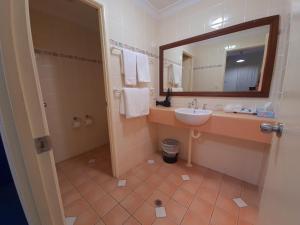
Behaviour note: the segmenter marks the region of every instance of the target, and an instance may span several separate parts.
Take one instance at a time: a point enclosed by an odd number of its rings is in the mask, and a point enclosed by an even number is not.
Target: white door
[[[300,71],[299,59],[300,53],[300,0],[292,2],[292,13],[290,39],[287,66],[283,88],[283,96],[280,102],[280,106],[279,121],[284,123],[284,131],[281,138],[274,138],[270,154],[269,162],[264,189],[262,197],[261,208],[259,216],[259,225],[300,225]]]
[[[19,146],[25,166],[27,177],[19,177],[19,180],[26,180],[30,187],[34,204],[31,205],[32,211],[36,211],[39,218],[29,220],[37,222],[30,224],[53,225],[63,225],[64,221],[63,210],[57,178],[52,150],[41,153],[36,152],[35,139],[39,137],[48,136],[49,133],[45,116],[45,112],[42,106],[42,101],[35,61],[33,60],[34,56],[31,33],[30,29],[28,0],[11,0],[9,1],[0,1],[0,40],[2,44],[2,53],[3,57],[5,86],[8,96],[6,100],[10,103],[10,107],[4,106],[3,101],[0,101],[0,115],[7,115],[12,114],[13,121],[7,121],[8,116],[3,124],[3,130],[7,134],[5,142],[14,143]],[[9,135],[14,128],[17,134]],[[29,214],[33,215],[28,208],[28,212],[25,212],[28,218]],[[4,93],[4,89],[0,89],[0,94]],[[20,153],[14,152],[15,155]],[[13,151],[13,149],[8,150]]]

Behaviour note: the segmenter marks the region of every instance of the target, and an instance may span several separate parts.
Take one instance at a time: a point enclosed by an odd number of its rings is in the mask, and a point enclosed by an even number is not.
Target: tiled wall
[[[31,10],[31,21],[34,45],[43,97],[47,105],[46,112],[56,162],[70,158],[94,148],[108,143],[108,134],[106,114],[106,107],[103,76],[100,58],[100,50],[97,27],[93,30],[88,29],[72,22]],[[82,119],[82,127],[74,129],[72,126],[73,117],[78,117]],[[85,115],[90,115],[94,122],[91,126],[84,126]]]
[[[121,74],[120,56],[111,54],[110,57],[109,80],[111,94],[112,108],[112,116],[114,135],[117,165],[119,174],[123,174],[145,159],[157,149],[156,140],[156,132],[155,127],[148,123],[146,117],[131,119],[126,119],[119,114],[119,98],[114,96],[113,92],[113,88],[120,88],[124,86],[123,76]],[[116,42],[120,42],[124,45],[127,45],[145,51],[157,56],[157,21],[149,15],[147,11],[135,0],[97,0],[99,3],[104,5],[105,9],[106,28],[108,34],[108,38]],[[153,57],[150,61],[154,62],[150,66],[150,71],[152,79],[152,83],[146,86],[153,87],[157,87],[158,81],[158,63],[157,58]]]
[[[258,105],[263,104],[267,101],[273,101],[275,106],[276,112],[278,112],[276,101],[281,91],[281,86],[284,73],[288,35],[289,23],[289,6],[288,1],[282,0],[203,0],[198,3],[175,14],[162,19],[159,24],[159,45],[165,44],[196,35],[202,34],[213,30],[211,23],[219,18],[226,18],[225,22],[220,24],[220,27],[224,27],[270,15],[280,14],[281,18],[279,40],[274,75],[272,83],[270,99],[244,98],[220,98],[198,97],[199,103],[208,103],[208,108],[212,108],[230,103],[256,104]],[[263,177],[268,147],[257,143],[247,143],[234,139],[211,135],[204,135],[200,142],[194,142],[194,153],[192,158],[194,162],[239,178],[255,184],[259,184],[263,181]],[[186,158],[186,154],[188,135],[188,130],[176,130],[168,127],[158,126],[158,135],[160,140],[166,137],[177,137],[182,143],[182,153],[181,157]],[[187,103],[191,101],[193,97],[173,97],[172,102],[174,106],[187,106]]]

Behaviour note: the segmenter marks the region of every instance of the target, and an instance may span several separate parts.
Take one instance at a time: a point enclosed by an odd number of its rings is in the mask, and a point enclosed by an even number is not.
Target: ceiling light
[[[231,50],[236,48],[236,45],[228,45],[223,48],[226,50]]]
[[[240,59],[235,62],[240,63],[242,63],[246,61],[244,59]]]

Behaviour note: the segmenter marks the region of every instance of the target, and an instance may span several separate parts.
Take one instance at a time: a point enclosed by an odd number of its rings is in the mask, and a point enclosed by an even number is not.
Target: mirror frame
[[[171,95],[174,96],[198,96],[221,97],[258,97],[265,98],[269,97],[269,95],[271,84],[273,72],[276,53],[278,36],[279,32],[279,15],[273,15],[275,16],[266,17],[246,22],[228,27],[207,33],[189,38],[160,46],[159,49],[159,87],[161,96],[165,96],[167,92],[164,92],[163,85],[163,73],[164,67],[163,56],[164,50],[165,50],[205,40],[237,32],[266,25],[270,26],[269,38],[268,43],[268,51],[266,57],[265,65],[263,73],[262,87],[260,91],[242,92],[172,92]]]

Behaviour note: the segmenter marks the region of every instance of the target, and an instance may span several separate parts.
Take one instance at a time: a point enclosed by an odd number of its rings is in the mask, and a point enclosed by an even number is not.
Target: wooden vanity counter
[[[274,119],[257,117],[253,115],[249,115],[232,113],[218,112],[220,111],[213,112],[211,117],[204,125],[198,126],[190,126],[182,123],[176,119],[175,112],[176,108],[152,107],[148,116],[149,122],[165,125],[181,128],[197,128],[201,132],[214,134],[248,140],[269,144],[270,144],[273,136],[273,134],[265,134],[260,131],[260,124],[264,122],[275,124],[276,120]]]

